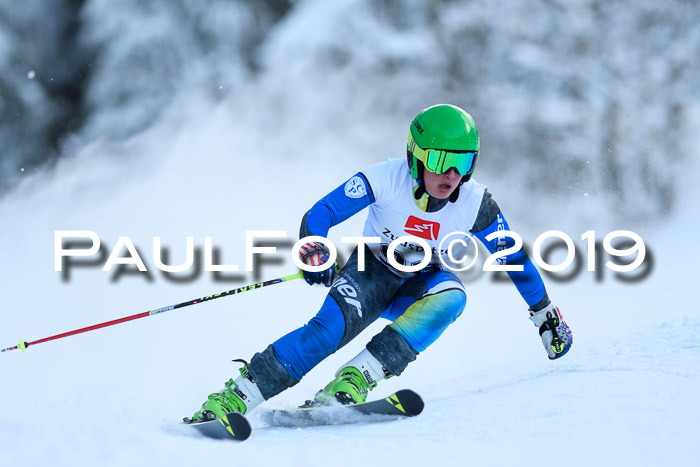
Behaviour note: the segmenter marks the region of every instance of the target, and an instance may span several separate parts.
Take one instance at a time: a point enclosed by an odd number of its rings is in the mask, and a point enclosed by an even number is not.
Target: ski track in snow
[[[568,465],[689,465],[700,453],[696,439],[700,424],[697,397],[700,392],[700,347],[697,336],[700,331],[700,320],[688,317],[670,321],[646,330],[580,347],[559,362],[536,362],[516,366],[505,364],[456,378],[412,387],[425,396],[426,407],[422,415],[411,419],[326,427],[292,428],[266,427],[259,416],[250,414],[254,430],[250,439],[243,443],[204,439],[176,426],[175,421],[155,420],[146,414],[116,413],[109,400],[105,400],[107,419],[97,415],[82,419],[74,407],[62,407],[59,400],[42,408],[12,406],[3,408],[0,449],[2,465],[186,465],[190,464],[211,465],[222,459],[264,465],[282,462],[289,465],[327,465],[330,459],[369,458],[382,464],[422,465],[429,462],[444,465],[540,465],[544,451],[560,457]]]

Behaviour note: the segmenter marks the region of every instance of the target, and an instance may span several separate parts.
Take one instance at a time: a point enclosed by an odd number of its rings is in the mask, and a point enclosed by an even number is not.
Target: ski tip
[[[216,439],[226,439],[239,441],[243,441],[249,438],[252,432],[252,428],[247,419],[242,415],[238,413],[227,413],[224,417],[207,420],[193,420],[186,416],[180,424],[180,426],[190,426],[206,437]]]
[[[409,389],[405,389],[396,392],[395,394],[398,399],[406,412],[407,415],[414,416],[419,415],[423,411],[424,407],[424,402],[420,396],[415,392]]]
[[[252,428],[246,418],[239,413],[228,413],[225,418],[226,422],[222,422],[225,428],[233,435],[234,439],[243,441],[249,438],[252,432]],[[235,434],[230,428],[235,426]]]

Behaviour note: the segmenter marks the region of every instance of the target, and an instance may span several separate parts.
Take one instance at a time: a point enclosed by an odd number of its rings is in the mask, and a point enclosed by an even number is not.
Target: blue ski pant
[[[384,318],[392,322],[367,345],[368,350],[392,374],[399,375],[418,354],[428,348],[463,311],[466,305],[466,294],[462,283],[453,273],[443,270],[434,270],[422,273],[407,279],[399,279],[367,251],[365,272],[357,272],[355,252],[334,282],[319,312],[305,325],[280,338],[272,344],[275,357],[293,379],[298,381],[319,363],[355,337],[378,318]]]

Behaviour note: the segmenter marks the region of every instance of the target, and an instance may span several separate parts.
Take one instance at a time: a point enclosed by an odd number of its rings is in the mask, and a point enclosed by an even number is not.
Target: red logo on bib
[[[404,228],[406,232],[417,237],[429,240],[436,240],[439,234],[440,224],[435,222],[426,221],[410,215]]]

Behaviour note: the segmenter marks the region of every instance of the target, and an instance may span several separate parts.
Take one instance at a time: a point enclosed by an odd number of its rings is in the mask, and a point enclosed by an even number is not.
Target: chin
[[[442,195],[436,195],[429,192],[431,191],[427,191],[429,195],[436,199],[446,199],[450,197],[452,193],[452,192]]]

